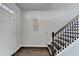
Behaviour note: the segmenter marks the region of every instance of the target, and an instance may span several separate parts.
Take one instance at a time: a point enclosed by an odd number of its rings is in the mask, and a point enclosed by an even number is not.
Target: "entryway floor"
[[[14,56],[50,56],[50,55],[47,48],[31,48],[33,47],[29,48],[24,47],[22,48],[13,55]]]

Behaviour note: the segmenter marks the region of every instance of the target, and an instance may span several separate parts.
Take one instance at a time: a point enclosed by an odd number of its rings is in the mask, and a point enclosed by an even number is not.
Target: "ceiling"
[[[22,9],[20,10],[49,10],[52,4],[50,3],[16,3],[16,5],[20,8]]]
[[[45,10],[43,11],[48,10],[70,10],[68,9],[73,10],[74,8],[74,7],[78,9],[79,9],[79,3],[16,3],[16,4],[21,10],[25,11],[25,10],[29,11],[42,10],[42,11]]]

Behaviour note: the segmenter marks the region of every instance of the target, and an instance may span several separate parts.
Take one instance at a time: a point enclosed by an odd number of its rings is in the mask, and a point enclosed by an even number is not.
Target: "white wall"
[[[22,41],[21,43],[22,39],[21,28],[21,10],[14,4],[6,4],[7,6],[13,10],[14,10],[15,14],[16,22],[16,43],[13,43],[17,46],[13,49],[16,51],[13,52],[17,51],[17,48],[18,50],[21,46]]]
[[[22,37],[22,35],[21,32],[22,34],[21,28],[22,26],[21,21],[22,23],[21,18],[21,12],[20,8],[18,8],[15,4],[11,3],[7,3],[6,5],[13,10],[14,10],[14,11],[16,18],[16,34],[17,44],[16,42],[17,46],[21,45],[22,41],[21,43],[22,38],[21,40]]]
[[[18,7],[17,8],[15,4],[3,4],[5,5],[14,11],[14,14],[11,14],[1,8],[0,9],[0,25],[1,23],[0,28],[0,49],[1,47],[0,51],[0,55],[2,55],[5,56],[3,55],[7,56],[12,55],[19,47],[20,49],[21,39],[21,14],[20,16],[21,12],[20,9]],[[14,20],[15,18],[15,22]],[[14,16],[15,16],[15,17],[14,18]]]
[[[79,14],[79,9],[75,9],[73,10],[72,8],[68,10],[61,10],[57,11],[59,10],[54,11],[56,10],[52,11],[54,10],[50,11],[23,11],[22,15],[24,16],[21,18],[24,18],[22,24],[22,28],[23,26],[22,30],[23,36],[22,37],[23,41],[22,45],[25,46],[40,46],[38,47],[43,46],[47,46],[45,45],[51,41],[51,32],[55,32],[59,30],[61,28],[71,20],[77,15]],[[33,31],[33,19],[36,18],[39,20],[39,31]]]

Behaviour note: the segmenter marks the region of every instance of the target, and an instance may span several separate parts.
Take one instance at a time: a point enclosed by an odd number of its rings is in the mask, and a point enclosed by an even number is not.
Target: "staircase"
[[[48,49],[51,55],[54,56],[60,53],[60,51],[61,53],[63,49],[64,50],[66,48],[76,40],[79,36],[79,20],[78,19],[79,15],[78,15],[75,17],[67,24],[58,31],[56,33],[52,32],[52,43],[51,41],[49,45],[48,43]]]

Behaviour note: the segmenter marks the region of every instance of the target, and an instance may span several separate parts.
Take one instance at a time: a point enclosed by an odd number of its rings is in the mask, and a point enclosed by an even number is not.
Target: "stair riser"
[[[53,45],[52,41],[51,44],[58,50],[62,49],[61,48],[55,41]]]

